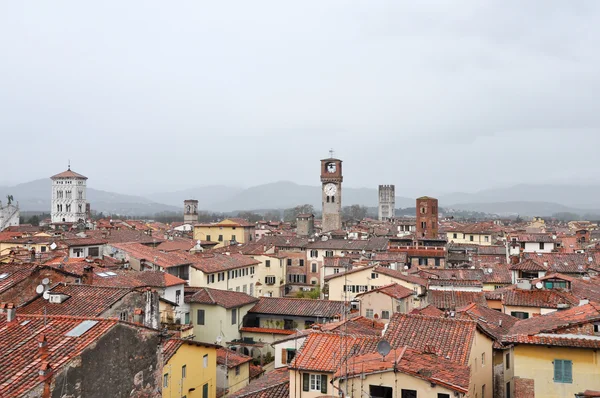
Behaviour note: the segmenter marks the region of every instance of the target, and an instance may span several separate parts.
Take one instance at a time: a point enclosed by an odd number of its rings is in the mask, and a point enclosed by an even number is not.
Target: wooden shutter
[[[303,391],[309,391],[309,385],[310,383],[309,378],[309,374],[308,373],[304,373],[302,374],[303,380]]]
[[[554,360],[554,381],[558,382],[562,382],[563,378],[563,370],[562,372],[563,366],[563,361],[561,360]]]
[[[572,361],[564,360],[563,361],[563,382],[568,383],[572,383]]]
[[[321,393],[327,394],[327,375],[321,375]]]
[[[287,358],[287,349],[283,348],[281,351],[282,361],[283,364],[287,364],[288,363]]]

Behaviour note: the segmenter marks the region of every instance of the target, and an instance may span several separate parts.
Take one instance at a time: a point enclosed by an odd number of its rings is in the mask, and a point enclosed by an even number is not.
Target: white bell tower
[[[86,188],[87,177],[72,171],[69,164],[68,170],[51,177],[52,183],[51,223],[77,223],[86,220],[86,199],[87,195]]]

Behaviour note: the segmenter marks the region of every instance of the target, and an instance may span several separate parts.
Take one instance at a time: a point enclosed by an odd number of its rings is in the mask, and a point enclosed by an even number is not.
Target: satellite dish
[[[489,274],[493,273],[493,269],[492,268],[489,268],[487,269],[488,273],[491,273]]]
[[[217,344],[220,344],[222,341],[222,336],[220,335],[218,336],[217,336],[216,340]]]
[[[387,356],[390,352],[391,351],[391,347],[389,343],[385,340],[381,340],[377,345],[377,352],[383,357]]]
[[[536,288],[538,289],[542,289],[543,285],[543,283],[541,282],[537,282],[535,285]]]
[[[52,250],[55,250],[57,247],[56,243],[52,242],[50,246],[51,251]]]
[[[46,290],[43,294],[43,298],[46,300],[48,300],[50,296],[50,293],[47,291]]]
[[[42,281],[43,286],[44,285],[48,285],[50,281],[48,278],[44,278]]]
[[[409,267],[410,266],[406,265],[404,267],[405,270],[409,269]]]
[[[44,293],[45,287],[42,285],[38,285],[36,288],[36,292],[37,294],[41,294]]]

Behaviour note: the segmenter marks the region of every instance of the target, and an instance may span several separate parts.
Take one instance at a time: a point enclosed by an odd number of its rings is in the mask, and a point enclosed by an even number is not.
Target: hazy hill
[[[116,213],[126,215],[152,214],[164,211],[179,211],[182,207],[175,207],[157,203],[143,197],[130,195],[126,195],[89,188],[87,190],[87,199],[91,204],[93,210],[106,213]],[[4,186],[0,188],[0,195],[5,204],[7,194],[13,195],[14,199],[19,202],[19,206],[24,211],[49,211],[51,203],[51,179],[41,179],[8,187]]]

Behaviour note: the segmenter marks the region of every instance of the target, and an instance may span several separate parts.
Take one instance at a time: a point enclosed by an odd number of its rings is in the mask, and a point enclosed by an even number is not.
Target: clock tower
[[[342,172],[342,161],[338,159],[333,158],[333,152],[330,150],[330,158],[321,160],[322,203],[322,232],[327,232],[341,229],[342,225],[341,207],[342,199],[342,183],[343,179]]]

